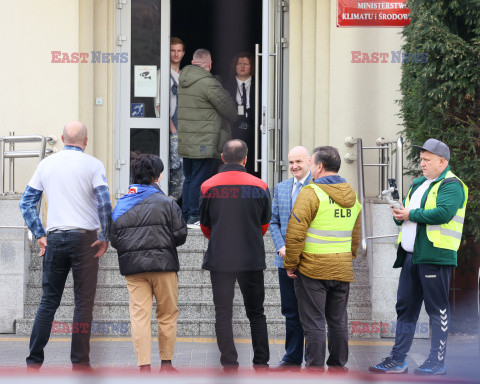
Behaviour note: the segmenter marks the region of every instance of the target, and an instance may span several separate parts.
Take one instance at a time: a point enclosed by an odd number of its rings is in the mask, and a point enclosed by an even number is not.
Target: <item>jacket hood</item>
[[[207,77],[212,77],[211,73],[200,67],[192,65],[188,65],[182,69],[179,79],[179,85],[182,87],[189,87],[200,80]]]
[[[350,208],[354,206],[357,199],[356,193],[352,186],[346,182],[346,180],[336,174],[335,176],[329,176],[316,179],[312,181],[331,197],[337,204],[343,208]]]

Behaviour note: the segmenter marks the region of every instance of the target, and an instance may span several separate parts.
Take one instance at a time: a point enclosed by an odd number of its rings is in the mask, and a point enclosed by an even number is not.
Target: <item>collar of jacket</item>
[[[335,184],[346,183],[346,180],[337,174],[338,175],[331,175],[318,178],[314,180],[313,181],[318,184]]]
[[[220,172],[237,171],[242,172],[246,172],[246,171],[245,167],[239,164],[222,164],[219,169],[219,174]]]
[[[445,179],[447,173],[450,169],[450,166],[448,165],[445,170],[441,172],[439,176],[435,179],[433,183],[441,180]],[[421,184],[426,180],[425,176],[421,176],[421,177],[414,180],[413,181],[413,185],[416,186]]]

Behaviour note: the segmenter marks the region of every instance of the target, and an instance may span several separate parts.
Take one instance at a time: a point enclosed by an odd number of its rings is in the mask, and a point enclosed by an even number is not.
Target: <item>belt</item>
[[[94,231],[91,231],[83,229],[73,229],[67,230],[53,229],[55,230],[48,231],[47,235],[57,233],[80,233],[85,234]]]

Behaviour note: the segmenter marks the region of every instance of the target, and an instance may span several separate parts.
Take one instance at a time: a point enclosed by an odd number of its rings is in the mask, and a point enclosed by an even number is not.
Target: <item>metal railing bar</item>
[[[4,157],[5,159],[18,158],[37,158],[35,157],[43,158],[44,156],[43,152],[40,150],[28,150],[24,151],[12,151],[4,152]],[[53,153],[53,150],[49,149],[47,149],[46,151],[45,149],[45,154],[49,154]]]
[[[45,139],[48,142],[53,141],[53,137],[46,137],[39,135],[25,135],[21,136],[8,136],[0,137],[0,141],[1,140],[7,143],[30,143],[41,142]]]
[[[372,236],[366,237],[367,240],[372,239],[384,238],[391,237],[398,237],[398,234],[393,234],[389,235],[384,235]]]

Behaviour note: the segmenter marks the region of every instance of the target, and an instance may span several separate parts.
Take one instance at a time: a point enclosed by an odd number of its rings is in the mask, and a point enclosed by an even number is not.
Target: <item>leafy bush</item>
[[[403,29],[404,44],[403,52],[413,54],[427,53],[427,63],[414,62],[402,63],[401,99],[400,106],[405,128],[403,132],[406,139],[407,157],[412,165],[408,173],[412,175],[418,175],[418,151],[412,150],[411,145],[421,145],[426,139],[433,137],[445,142],[451,150],[451,170],[469,186],[469,197],[464,231],[464,235],[480,242],[480,4],[480,0],[408,0],[407,4],[410,9],[411,24]]]

